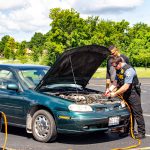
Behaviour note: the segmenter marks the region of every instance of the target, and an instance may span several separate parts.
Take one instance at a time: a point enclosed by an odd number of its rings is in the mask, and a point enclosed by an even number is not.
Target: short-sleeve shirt
[[[109,80],[114,81],[115,80],[116,72],[115,68],[111,65],[111,58],[113,57],[109,57],[107,61],[107,66],[106,79],[111,79]],[[129,59],[128,57],[122,54],[119,56],[122,57],[125,63],[130,64]]]
[[[136,74],[135,70],[132,68],[127,69],[124,73],[125,74],[124,83],[125,85],[125,83],[130,84],[133,82],[133,79]],[[116,74],[115,80],[118,80],[118,76]],[[119,69],[118,71],[120,71]]]
[[[128,84],[132,83],[133,79],[136,74],[135,70],[132,68],[130,68],[125,71],[125,76],[124,83],[128,83]]]

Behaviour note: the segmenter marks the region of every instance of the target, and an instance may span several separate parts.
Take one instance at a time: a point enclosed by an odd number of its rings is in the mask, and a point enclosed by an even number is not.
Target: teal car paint
[[[57,60],[52,67],[38,65],[0,64],[0,111],[2,111],[6,114],[9,126],[10,125],[26,128],[27,132],[33,134],[33,137],[38,141],[43,142],[54,141],[59,133],[84,133],[100,131],[107,131],[113,129],[127,129],[129,121],[129,113],[127,107],[123,105],[119,98],[110,98],[103,96],[103,92],[87,88],[85,88],[94,73],[101,64],[107,57],[109,53],[108,49],[102,46],[94,45],[80,47],[71,49],[63,53]]]

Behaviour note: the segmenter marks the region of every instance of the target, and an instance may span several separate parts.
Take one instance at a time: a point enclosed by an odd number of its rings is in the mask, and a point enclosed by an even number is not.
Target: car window
[[[19,71],[19,75],[25,84],[30,88],[35,88],[35,87],[40,81],[46,73],[48,70],[49,69],[45,69],[41,68],[42,69],[37,68],[39,69],[29,69],[21,70]]]
[[[14,83],[16,80],[16,79],[12,72],[8,70],[3,70],[5,69],[1,70],[0,71],[0,89],[7,89],[7,85],[10,83]]]

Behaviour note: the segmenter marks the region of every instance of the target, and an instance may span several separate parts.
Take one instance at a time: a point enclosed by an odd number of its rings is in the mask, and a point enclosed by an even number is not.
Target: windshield
[[[32,68],[19,70],[19,72],[18,72],[20,77],[24,83],[25,83],[28,88],[32,88],[32,89],[36,87],[36,86],[47,72],[49,68],[43,67],[44,68],[40,67],[42,68]]]

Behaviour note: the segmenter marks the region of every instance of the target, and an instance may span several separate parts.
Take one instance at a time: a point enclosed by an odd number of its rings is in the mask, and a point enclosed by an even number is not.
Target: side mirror
[[[7,89],[10,90],[18,91],[19,90],[19,86],[17,84],[13,83],[9,83],[7,86]]]

